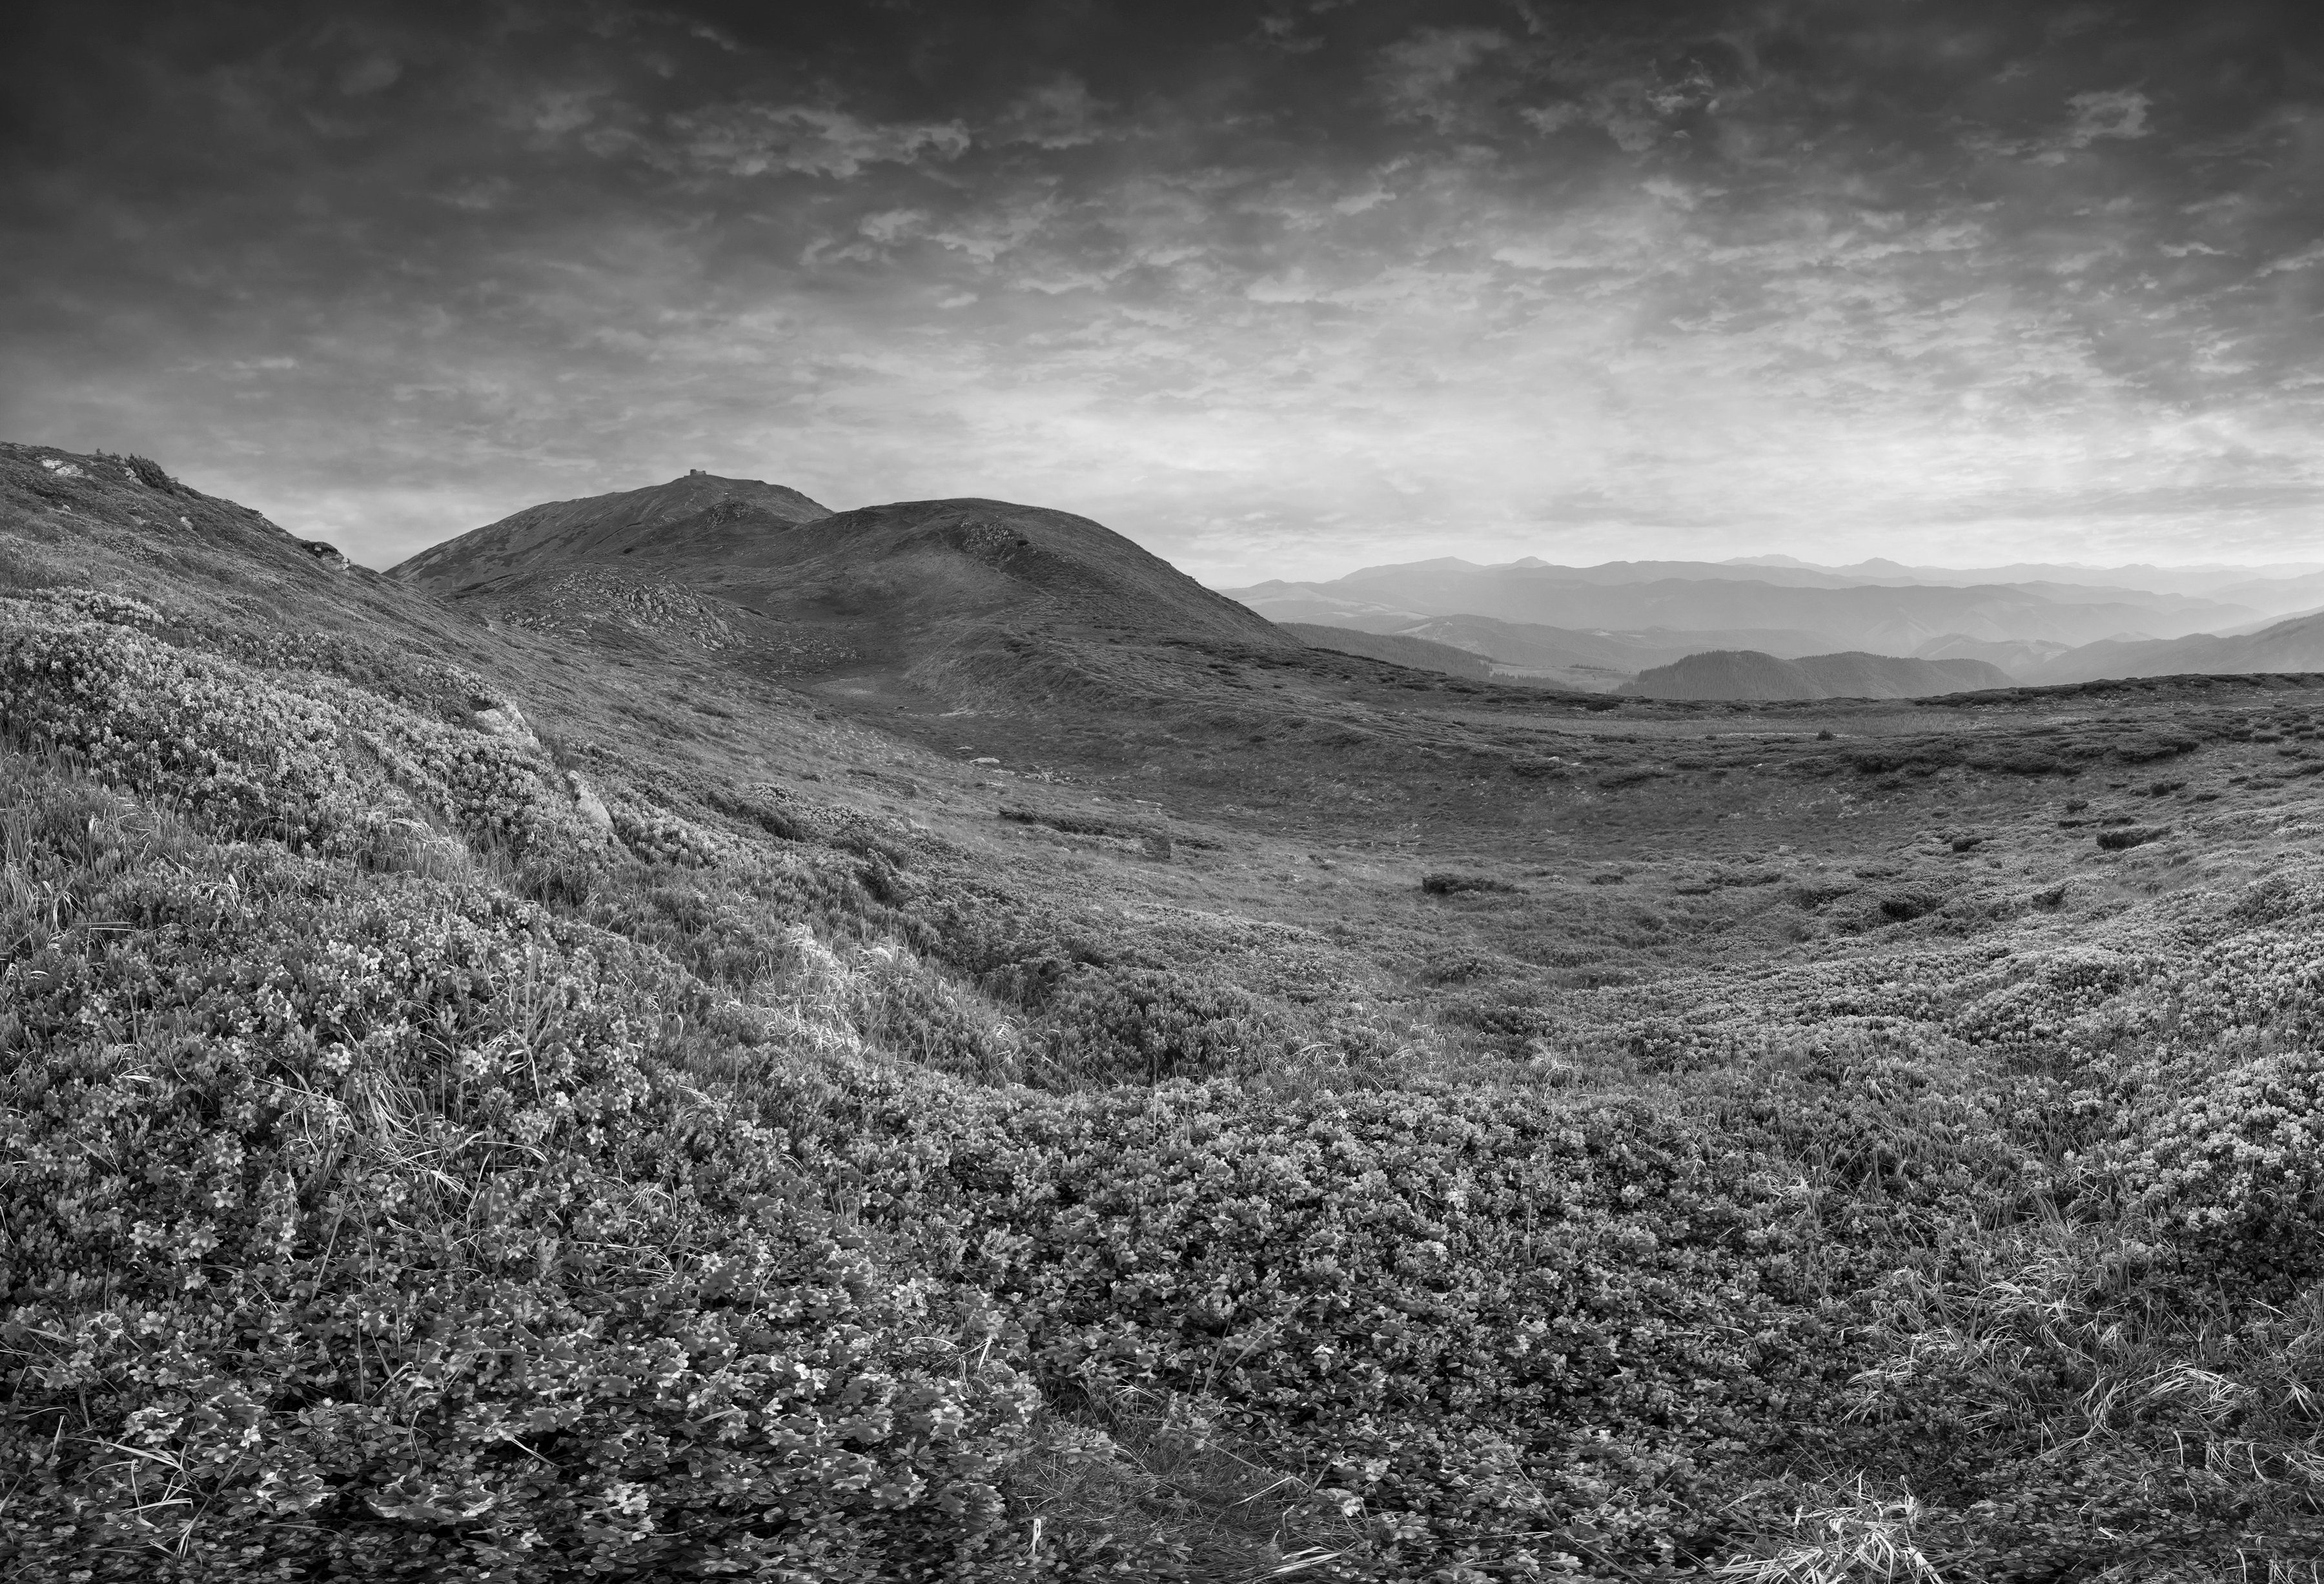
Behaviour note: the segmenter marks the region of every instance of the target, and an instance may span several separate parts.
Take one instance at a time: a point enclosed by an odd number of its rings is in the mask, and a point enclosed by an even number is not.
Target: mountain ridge
[[[1908,654],[1923,643],[1951,634],[1990,641],[2039,640],[2077,644],[2117,637],[2172,637],[2251,619],[2249,608],[2173,595],[2138,594],[2104,599],[2079,587],[2043,589],[2022,585],[1832,585],[1819,575],[1794,574],[1780,581],[1736,576],[1733,567],[1699,577],[1649,576],[1631,582],[1596,579],[1561,568],[1473,568],[1439,565],[1377,569],[1324,583],[1295,585],[1278,582],[1224,592],[1268,613],[1304,602],[1379,604],[1422,618],[1466,615],[1576,630],[1785,630],[1817,633],[1831,649]],[[1632,578],[1637,566],[1659,575],[1669,564],[1625,564],[1608,578]]]
[[[1645,672],[1614,690],[1621,695],[1669,699],[1772,700],[1923,698],[2015,686],[2012,677],[1994,665],[1976,658],[1930,659],[1846,652],[1785,659],[1755,650],[1704,651]]]
[[[659,486],[530,508],[412,556],[388,575],[458,601],[511,604],[555,600],[559,581],[589,566],[603,576],[721,602],[724,619],[789,630],[800,676],[860,664],[908,668],[963,639],[968,628],[1019,625],[1119,636],[1161,633],[1263,647],[1296,647],[1296,640],[1103,525],[1072,513],[977,497],[903,502],[835,512],[784,486],[691,475]]]

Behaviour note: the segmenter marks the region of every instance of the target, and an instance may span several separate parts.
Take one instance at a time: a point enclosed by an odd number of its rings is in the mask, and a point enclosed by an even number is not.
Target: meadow
[[[1160,677],[1150,709],[1112,732],[1056,709],[860,713],[718,670],[682,637],[630,647],[464,623],[294,550],[263,565],[226,531],[152,555],[154,498],[185,499],[188,537],[220,511],[135,469],[69,491],[5,456],[0,659],[0,1573],[33,1579],[1084,1579],[2293,1580],[2324,1559],[2324,694],[2310,677],[2208,678],[1868,705],[1626,705],[1407,672],[1361,658],[1156,649],[1092,690]]]

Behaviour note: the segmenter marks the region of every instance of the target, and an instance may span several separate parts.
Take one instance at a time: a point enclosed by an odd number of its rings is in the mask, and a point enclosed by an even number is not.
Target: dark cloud
[[[2310,544],[2324,472],[2324,58],[2304,11],[2270,5],[2050,6],[1824,0],[1679,5],[1353,3],[752,5],[201,5],[36,11],[0,66],[1,430],[16,437],[137,449],[383,561],[531,500],[637,483],[695,465],[777,478],[842,504],[928,493],[999,493],[1084,510],[1221,578],[1426,554],[1741,553],[2274,557]]]

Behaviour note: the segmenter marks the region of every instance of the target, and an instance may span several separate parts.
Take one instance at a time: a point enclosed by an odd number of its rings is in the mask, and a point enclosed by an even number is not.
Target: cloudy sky
[[[2324,58],[2308,5],[1883,0],[1710,0],[1702,4],[1456,0],[872,0],[816,5],[495,0],[429,5],[88,3],[38,11],[0,46],[0,437],[136,452],[378,566],[532,502],[654,483],[694,466],[793,484],[835,506],[974,493],[1085,511],[1219,585],[1443,554],[1566,560],[1784,552],[1819,559],[2257,561],[2324,558]]]

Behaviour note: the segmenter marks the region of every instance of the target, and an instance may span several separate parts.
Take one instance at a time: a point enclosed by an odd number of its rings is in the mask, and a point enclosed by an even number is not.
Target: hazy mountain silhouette
[[[2024,674],[2022,680],[2040,685],[2081,682],[2106,678],[2198,674],[2305,672],[2324,668],[2324,614],[2311,613],[2275,623],[2255,632],[2230,635],[2205,633],[2159,641],[2100,641],[2080,647]]]
[[[1450,557],[1404,565],[1368,567],[1328,583],[1265,583],[1228,593],[1277,619],[1317,621],[1331,605],[1378,607],[1421,618],[1462,615],[1590,631],[1776,630],[1813,634],[1817,644],[1907,655],[1929,641],[1955,635],[1987,641],[2043,640],[2075,645],[2117,637],[2169,637],[2247,622],[2260,613],[2247,606],[2181,595],[2055,582],[1956,585],[1912,581],[1870,582],[1818,569],[1674,562],[1615,563],[1582,568],[1521,564],[1484,567]]]
[[[1847,652],[1786,659],[1754,651],[1709,651],[1646,671],[1616,691],[1627,695],[1670,699],[1778,700],[1831,698],[1914,698],[2013,686],[2010,676],[1987,662],[1969,659],[1932,660]]]
[[[2023,681],[2076,647],[2050,640],[1997,640],[1974,639],[1957,634],[1948,634],[1919,646],[1914,657],[1931,660],[1966,659],[1984,661]]]

